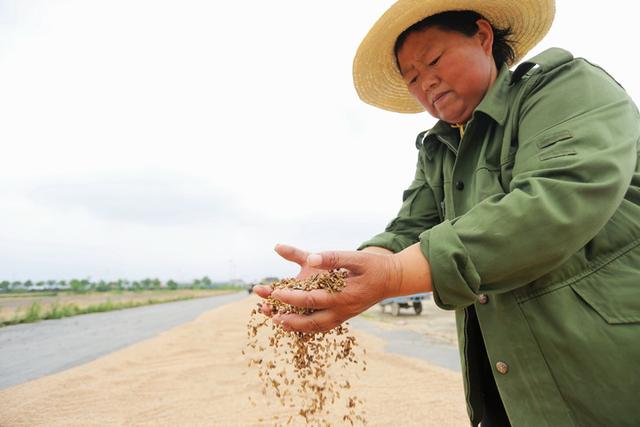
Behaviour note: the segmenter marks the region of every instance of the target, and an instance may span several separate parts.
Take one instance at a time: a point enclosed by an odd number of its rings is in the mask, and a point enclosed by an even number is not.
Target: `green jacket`
[[[419,159],[414,181],[404,193],[401,211],[383,232],[360,246],[381,246],[397,252],[418,241],[432,268],[434,299],[441,308],[455,310],[469,416],[474,426],[481,420],[483,407],[478,340],[484,338],[492,372],[513,426],[640,426],[640,195],[640,116],[637,108],[621,86],[603,70],[556,47],[546,51],[511,72],[505,66],[467,124],[461,141],[457,130],[443,121],[418,136]],[[469,326],[470,307],[474,305],[481,331]]]

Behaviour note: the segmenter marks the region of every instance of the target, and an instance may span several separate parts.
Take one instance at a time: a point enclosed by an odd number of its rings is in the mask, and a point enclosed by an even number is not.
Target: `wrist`
[[[390,264],[389,271],[390,271],[388,279],[384,298],[389,298],[396,297],[402,295],[403,281],[403,277],[404,275],[402,262],[399,256],[399,253],[389,255]]]
[[[393,256],[394,260],[394,267],[397,282],[392,289],[396,296],[403,295],[409,295],[418,293],[431,292],[432,290],[431,270],[429,262],[422,252],[418,242]]]

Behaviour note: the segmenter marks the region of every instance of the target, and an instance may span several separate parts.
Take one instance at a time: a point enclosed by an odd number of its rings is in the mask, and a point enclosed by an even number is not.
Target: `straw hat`
[[[425,18],[445,11],[468,10],[474,11],[485,17],[497,29],[511,28],[513,34],[509,38],[512,42],[516,63],[543,38],[550,28],[555,12],[555,0],[399,0],[389,8],[373,26],[359,46],[354,60],[353,69],[354,83],[357,93],[364,102],[386,110],[404,113],[414,113],[425,111],[423,107],[410,95],[397,67],[394,51],[394,47],[397,37],[409,27]]]

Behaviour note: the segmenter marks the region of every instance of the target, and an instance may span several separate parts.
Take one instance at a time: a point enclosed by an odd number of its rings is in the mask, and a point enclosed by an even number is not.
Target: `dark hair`
[[[456,31],[470,37],[476,34],[478,30],[477,20],[486,18],[476,12],[472,11],[449,11],[430,16],[414,24],[401,33],[397,39],[395,44],[394,51],[397,61],[397,55],[409,34],[425,30],[429,27],[436,26],[444,30],[452,31]],[[494,36],[492,48],[493,56],[498,71],[504,63],[512,63],[515,58],[515,54],[511,44],[514,42],[508,39],[512,34],[511,28],[502,29],[498,29],[491,25]]]

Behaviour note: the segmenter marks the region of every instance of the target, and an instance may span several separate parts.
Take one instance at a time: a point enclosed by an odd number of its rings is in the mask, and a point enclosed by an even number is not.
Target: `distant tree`
[[[205,276],[200,280],[202,287],[209,288],[211,288],[213,284],[213,283],[209,277],[207,276]]]
[[[83,293],[87,291],[88,289],[87,285],[85,280],[72,279],[69,283],[72,292],[79,293]]]
[[[167,287],[172,290],[176,290],[178,287],[178,283],[170,279],[170,280],[167,281]]]
[[[105,280],[100,280],[95,287],[96,291],[101,292],[105,292],[110,290],[110,287]]]
[[[31,290],[31,288],[33,285],[33,283],[29,280],[28,280],[23,283],[23,285],[28,289],[26,290]]]
[[[9,289],[11,285],[12,284],[8,281],[3,281],[1,282],[0,283],[0,291],[5,292],[7,292]]]

